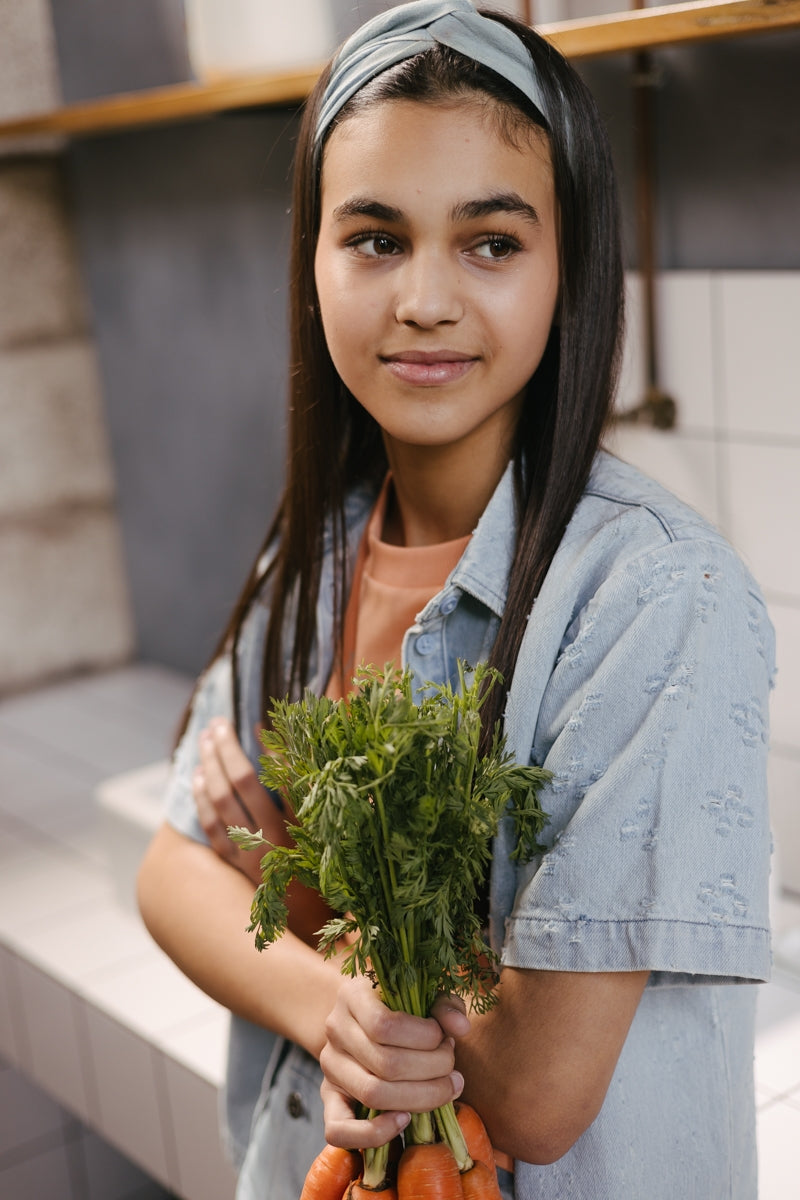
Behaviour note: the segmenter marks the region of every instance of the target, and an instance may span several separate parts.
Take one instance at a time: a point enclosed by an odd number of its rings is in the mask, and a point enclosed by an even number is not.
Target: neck
[[[457,454],[452,447],[421,447],[387,443],[387,454],[393,479],[393,495],[388,506],[383,534],[384,540],[408,546],[434,545],[467,536],[473,532],[507,466],[509,455],[500,452],[491,463]]]

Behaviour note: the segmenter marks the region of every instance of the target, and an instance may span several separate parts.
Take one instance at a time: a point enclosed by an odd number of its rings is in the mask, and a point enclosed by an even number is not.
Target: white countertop
[[[124,816],[112,810],[122,794],[130,799],[137,774],[119,781],[119,775],[155,766],[148,779],[156,782],[192,682],[161,667],[141,666],[90,676],[0,701],[0,1055],[184,1200],[225,1200],[233,1195],[233,1174],[219,1147],[217,1120],[218,1089],[223,1077],[228,1013],[191,984],[149,938],[136,911],[132,894],[133,868],[147,825],[135,833],[126,852]],[[111,809],[97,804],[98,795],[111,800]]]

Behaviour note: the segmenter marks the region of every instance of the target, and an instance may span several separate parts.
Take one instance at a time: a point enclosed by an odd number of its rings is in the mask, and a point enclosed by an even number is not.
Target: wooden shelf
[[[5,140],[48,135],[84,136],[122,129],[194,119],[237,109],[298,104],[306,98],[318,75],[319,68],[293,72],[237,76],[204,83],[185,83],[68,105],[54,111],[0,122],[0,139]],[[800,26],[800,0],[701,0],[695,2],[539,26],[539,31],[571,59],[575,59],[732,37]]]
[[[700,0],[695,3],[686,3],[545,25],[539,30],[569,58],[582,58],[739,36],[800,26],[800,0]]]

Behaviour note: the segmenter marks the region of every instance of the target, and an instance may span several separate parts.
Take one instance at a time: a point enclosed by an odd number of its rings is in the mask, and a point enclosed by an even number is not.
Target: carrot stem
[[[434,1143],[436,1139],[434,1116],[431,1112],[412,1113],[409,1129],[411,1142],[416,1145],[428,1145]]]
[[[434,1115],[441,1139],[447,1144],[452,1152],[461,1173],[470,1169],[473,1164],[453,1103],[449,1104],[435,1110]]]
[[[369,1189],[377,1191],[382,1189],[386,1183],[391,1142],[380,1147],[362,1150],[363,1165],[363,1171],[362,1184]],[[369,1119],[377,1115],[377,1110],[370,1110]]]

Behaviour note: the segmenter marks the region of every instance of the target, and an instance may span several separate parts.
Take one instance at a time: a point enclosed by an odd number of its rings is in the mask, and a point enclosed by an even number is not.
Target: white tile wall
[[[800,606],[794,607],[789,604],[773,601],[770,605],[770,613],[775,627],[778,655],[778,677],[771,708],[772,742],[778,748],[798,748],[800,744]]]
[[[97,1091],[97,1108],[87,1117],[88,1123],[102,1131],[105,1138],[131,1159],[144,1167],[165,1186],[177,1185],[176,1154],[172,1122],[164,1086],[163,1067],[155,1050],[148,1042],[97,1010],[87,1007],[88,1041],[85,1052],[93,1068]]]
[[[27,1078],[10,1069],[6,1064],[0,1063],[0,1111],[4,1115],[0,1127],[0,1161],[21,1145],[39,1139],[49,1139],[54,1134],[59,1135],[62,1128],[63,1116],[60,1106],[44,1094]]]
[[[677,429],[664,433],[634,425],[618,425],[610,440],[610,447],[661,481],[720,526],[744,558],[764,590],[776,630],[778,653],[778,681],[772,704],[771,799],[780,883],[800,894],[800,642],[800,554],[796,552],[800,497],[800,357],[797,352],[797,328],[800,311],[800,272],[679,272],[662,274],[656,288],[661,384],[679,404]],[[637,403],[643,393],[643,370],[640,280],[634,274],[628,277],[629,322],[619,403],[623,410]]]
[[[800,857],[797,851],[800,839],[800,754],[790,749],[783,752],[775,748],[771,755],[769,770],[770,803],[776,859],[775,868],[779,879],[783,886],[800,896]],[[797,967],[800,972],[800,960]]]
[[[709,272],[688,271],[662,274],[655,282],[655,308],[659,324],[658,347],[659,383],[663,390],[681,402],[680,433],[714,432],[716,422],[716,401],[713,326],[714,315],[712,277]],[[626,276],[626,342],[618,398],[619,407],[625,410],[634,406],[642,399],[645,383],[643,292],[642,281],[635,271]]]
[[[798,320],[800,316],[800,273],[730,272],[715,278],[715,296],[718,307],[720,344],[719,355],[723,377],[725,414],[728,430],[738,436],[770,437],[777,442],[789,439],[800,445],[800,358],[797,354]]]
[[[634,463],[649,475],[669,488],[704,516],[717,525],[720,518],[718,497],[719,476],[716,446],[711,439],[675,431],[659,431],[627,425],[617,425],[608,441],[609,447],[622,458]]]
[[[800,596],[800,555],[792,552],[793,539],[796,535],[795,519],[800,510],[800,445],[782,444],[782,438],[766,444],[749,440],[731,440],[721,447],[726,470],[728,525],[727,532],[766,591],[794,598]]]
[[[218,1089],[209,1083],[198,1086],[195,1074],[180,1064],[168,1059],[164,1064],[169,1107],[175,1126],[175,1141],[177,1157],[177,1173],[182,1193],[196,1200],[232,1200],[235,1187],[235,1175],[225,1159],[219,1141]],[[198,1141],[208,1148],[201,1160],[194,1149]]]
[[[87,1073],[89,1065],[82,1035],[81,1011],[76,998],[69,989],[20,958],[19,965],[21,992],[24,998],[24,1021],[28,1032],[29,1056],[20,1063],[26,1074],[70,1111],[84,1120],[90,1119],[92,1086]]]
[[[797,1180],[797,1146],[800,1139],[800,1092],[795,1092],[791,1098],[769,1106],[759,1114],[760,1200],[784,1200],[791,1195]]]

